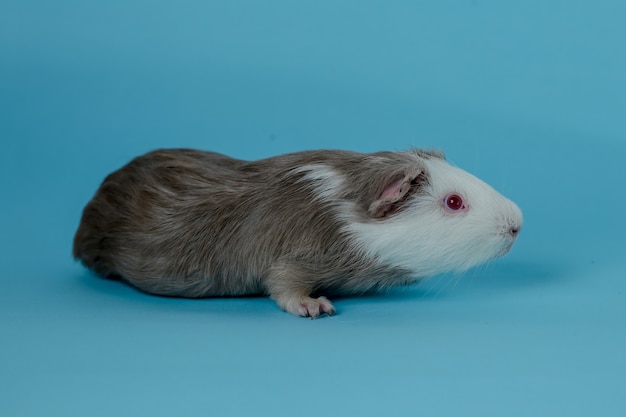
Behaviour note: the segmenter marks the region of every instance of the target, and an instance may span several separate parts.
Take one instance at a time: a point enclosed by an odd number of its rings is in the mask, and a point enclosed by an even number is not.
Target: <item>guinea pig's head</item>
[[[421,154],[415,168],[401,179],[389,183],[370,207],[371,221],[361,223],[352,228],[359,237],[362,248],[386,262],[412,270],[419,276],[428,276],[449,271],[461,271],[508,253],[520,232],[523,222],[523,216],[517,205],[503,196],[486,183],[465,171],[449,164],[439,155]]]

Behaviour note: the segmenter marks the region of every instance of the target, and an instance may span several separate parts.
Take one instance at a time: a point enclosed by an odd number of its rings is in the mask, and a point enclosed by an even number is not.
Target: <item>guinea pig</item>
[[[148,293],[192,298],[227,296],[268,295],[286,312],[313,318],[336,311],[326,295],[357,294],[413,283],[420,279],[447,271],[461,271],[508,253],[522,226],[522,213],[517,206],[478,178],[447,163],[442,153],[417,149],[401,152],[360,153],[336,150],[303,151],[254,161],[244,161],[216,153],[187,149],[156,150],[137,158],[108,176],[85,208],[74,241],[73,256],[103,277],[118,277]]]

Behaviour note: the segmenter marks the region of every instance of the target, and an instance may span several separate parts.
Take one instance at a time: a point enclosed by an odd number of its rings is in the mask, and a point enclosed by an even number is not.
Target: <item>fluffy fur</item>
[[[513,243],[522,224],[521,212],[513,203],[473,176],[446,163],[442,154],[417,150],[368,154],[343,151],[306,151],[255,161],[242,161],[215,153],[184,149],[154,151],[137,158],[107,177],[85,209],[74,242],[74,256],[100,275],[120,277],[144,291],[156,294],[187,297],[228,296],[267,294],[291,314],[315,317],[323,313],[332,314],[335,309],[325,295],[338,293],[355,294],[396,285],[403,285],[440,272],[464,269],[506,253]],[[461,195],[467,206],[458,212],[447,211],[444,200],[449,193]]]

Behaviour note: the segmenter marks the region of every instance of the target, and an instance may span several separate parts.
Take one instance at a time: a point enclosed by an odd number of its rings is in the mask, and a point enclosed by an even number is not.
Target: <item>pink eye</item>
[[[461,209],[465,208],[464,203],[462,197],[457,194],[450,194],[445,197],[445,205],[448,210],[453,211],[457,211]]]

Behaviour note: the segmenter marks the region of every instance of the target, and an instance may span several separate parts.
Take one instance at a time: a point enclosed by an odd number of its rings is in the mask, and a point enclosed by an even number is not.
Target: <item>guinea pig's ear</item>
[[[374,218],[380,218],[385,217],[398,211],[402,208],[408,197],[415,192],[422,182],[417,179],[423,171],[416,169],[411,169],[395,174],[385,181],[384,187],[377,197],[370,205],[367,212]]]

